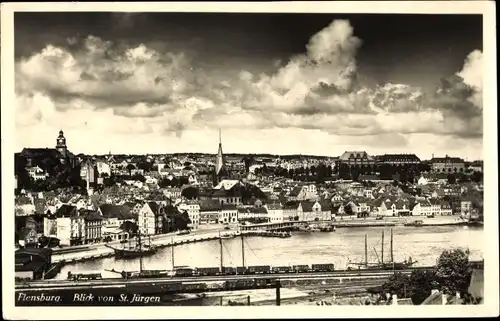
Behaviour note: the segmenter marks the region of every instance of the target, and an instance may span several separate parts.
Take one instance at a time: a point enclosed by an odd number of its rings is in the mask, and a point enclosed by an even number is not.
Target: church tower
[[[223,177],[227,176],[227,172],[223,153],[222,148],[221,136],[221,132],[219,128],[219,143],[218,152],[216,157],[215,170],[215,181],[218,183]]]
[[[67,152],[66,139],[62,130],[60,130],[59,133],[56,144],[56,150],[64,157],[68,156],[67,155]]]

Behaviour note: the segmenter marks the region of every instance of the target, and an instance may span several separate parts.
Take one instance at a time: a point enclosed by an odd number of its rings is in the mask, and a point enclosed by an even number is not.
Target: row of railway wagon
[[[198,276],[207,276],[230,275],[239,275],[243,274],[247,275],[258,274],[269,274],[292,273],[304,273],[327,272],[334,272],[334,264],[327,263],[325,264],[299,265],[285,266],[272,266],[268,265],[250,266],[245,267],[241,266],[237,267],[223,267],[222,269],[219,267],[206,267],[202,268],[180,267],[175,269],[175,276],[181,277]]]

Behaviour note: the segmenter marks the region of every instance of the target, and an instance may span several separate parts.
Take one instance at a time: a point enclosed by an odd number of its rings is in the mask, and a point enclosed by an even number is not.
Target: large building
[[[463,172],[465,169],[465,162],[463,159],[456,157],[451,157],[447,155],[444,157],[434,157],[431,159],[432,169],[435,172]]]
[[[66,139],[62,130],[60,130],[58,136],[56,140],[56,144],[55,148],[24,148],[20,154],[26,161],[26,166],[31,167],[36,166],[39,161],[44,160],[50,159],[73,166],[76,164],[77,159],[68,149],[66,143]]]
[[[347,166],[351,167],[355,166],[359,167],[366,166],[371,166],[375,164],[375,159],[372,157],[368,155],[366,151],[346,151],[341,155],[337,161],[337,164],[349,165]]]
[[[422,161],[414,154],[385,154],[376,157],[377,161],[382,164],[397,165],[415,165],[420,163]]]

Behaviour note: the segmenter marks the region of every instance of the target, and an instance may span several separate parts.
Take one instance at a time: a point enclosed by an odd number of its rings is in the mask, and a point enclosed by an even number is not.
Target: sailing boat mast
[[[367,269],[368,265],[367,250],[367,234],[365,234],[365,249],[364,247],[365,253],[365,266]]]
[[[220,251],[220,264],[221,274],[223,271],[223,249],[222,236],[221,238],[220,233],[219,231],[219,235]]]
[[[390,248],[391,262],[394,262],[393,251],[393,231],[391,228],[391,233]]]
[[[245,267],[245,257],[244,242],[244,238],[242,233],[241,235],[241,239],[242,243],[241,241],[242,247],[242,266]]]
[[[142,273],[143,269],[143,264],[142,255],[139,255],[140,263],[140,273]],[[139,250],[140,254],[142,251],[140,233],[138,235]]]
[[[384,263],[384,231],[382,231],[381,246],[381,262],[383,266]]]
[[[391,261],[393,270],[393,272],[395,267],[394,264],[393,247],[393,230],[391,227],[391,232],[390,249]]]
[[[171,239],[171,256],[172,270],[173,270],[175,266],[174,263],[174,247],[173,236]]]

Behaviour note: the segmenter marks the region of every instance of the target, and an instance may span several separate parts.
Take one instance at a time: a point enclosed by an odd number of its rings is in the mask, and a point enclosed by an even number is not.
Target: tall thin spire
[[[218,176],[223,175],[225,171],[225,164],[224,157],[222,149],[221,134],[221,130],[219,127],[219,145],[218,152],[216,157],[216,161],[215,174]]]

